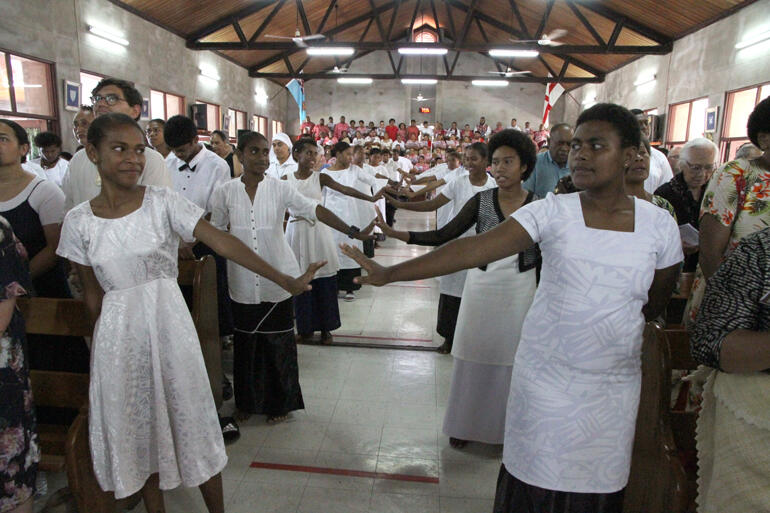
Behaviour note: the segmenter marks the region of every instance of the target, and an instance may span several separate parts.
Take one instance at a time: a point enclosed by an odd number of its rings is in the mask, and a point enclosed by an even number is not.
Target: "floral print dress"
[[[10,511],[29,500],[34,493],[39,453],[36,425],[28,368],[25,356],[25,338],[24,321],[17,309],[4,332],[0,334],[0,513]],[[5,218],[0,217],[0,302],[25,294],[30,285],[30,278],[27,266],[26,252],[14,235],[10,225]]]
[[[709,182],[701,203],[700,217],[706,214],[713,214],[720,223],[731,230],[730,237],[723,256],[723,260],[729,256],[743,238],[770,226],[770,171],[760,168],[756,160],[740,159],[727,163],[714,174]],[[696,270],[691,293],[685,310],[684,323],[689,326],[694,322],[707,284],[699,265]]]

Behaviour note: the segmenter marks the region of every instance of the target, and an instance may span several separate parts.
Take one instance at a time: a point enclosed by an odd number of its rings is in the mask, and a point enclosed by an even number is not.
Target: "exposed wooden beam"
[[[482,25],[480,20],[476,17],[474,17],[474,21],[475,21],[485,43],[489,44],[489,39]]]
[[[302,4],[302,0],[296,0],[296,7],[298,11],[299,17],[306,35],[312,34],[312,30],[308,21],[304,8]]]
[[[399,73],[392,55],[390,51],[389,51],[385,53],[387,53],[390,64],[393,71],[394,75],[398,76],[400,74]]]
[[[607,43],[609,47],[614,47],[621,32],[624,26],[624,21],[622,20],[617,22],[609,39]]]
[[[296,74],[294,70],[288,57],[289,56],[284,55],[283,60],[286,67],[290,74],[294,76]]]
[[[258,38],[284,5],[287,0],[278,0],[278,1],[273,9],[270,13],[260,25],[254,33],[249,39],[249,43],[253,42]]]
[[[415,8],[412,15],[409,27],[408,27],[410,35],[410,42],[411,40],[411,33],[412,33],[416,18],[421,4],[421,0],[417,0],[415,6]]]
[[[602,3],[594,0],[573,0],[573,1],[594,12],[617,23],[622,20],[626,27],[662,45],[673,43],[673,38],[672,38],[650,27],[629,18],[606,6]]]
[[[374,21],[375,17],[371,18],[370,18],[363,32],[362,32],[358,42],[359,44],[363,42]]]
[[[462,45],[464,42],[468,32],[471,24],[474,18],[474,13],[478,0],[472,0],[471,4],[466,13],[466,17],[464,21],[463,26],[461,30],[460,35],[456,42],[458,44]]]
[[[571,58],[568,57],[564,58],[562,67],[558,75],[557,83],[558,82],[562,82],[564,78],[566,72],[570,64],[570,59]]]
[[[430,5],[432,13],[436,26],[437,31],[439,35],[439,42],[441,42],[441,28],[434,0],[430,0]]]
[[[402,2],[402,0],[396,0],[394,3],[393,10],[388,28],[386,35],[384,39],[386,41],[390,41],[391,36],[397,15]]]
[[[449,81],[462,81],[467,82],[479,79],[487,79],[490,77],[483,75],[455,75],[451,76],[441,75],[403,75],[399,77],[393,74],[372,74],[348,73],[344,76],[352,78],[371,78],[375,80],[393,80],[397,78],[427,78]],[[280,73],[266,73],[252,72],[248,75],[257,78],[290,79],[294,78],[307,80],[316,79],[333,79],[334,77],[326,73],[308,73],[302,74]],[[507,79],[510,82],[537,83],[545,83],[556,82],[558,77],[513,76]],[[565,77],[560,82],[566,84],[576,84],[599,83],[604,79],[597,77],[584,78],[583,77]]]
[[[542,37],[543,33],[555,1],[556,0],[548,0],[546,4],[544,14],[539,26],[532,39],[538,40]]]
[[[442,56],[444,66],[446,75],[449,76],[451,75],[450,70],[450,66],[447,58],[445,54],[444,56]]]
[[[403,54],[401,57],[400,55],[399,61],[397,66],[397,70],[396,74],[399,75],[402,68],[402,66],[404,59]]]
[[[387,41],[386,34],[379,16],[375,16],[377,17],[373,17],[373,18],[376,22],[380,36],[383,42]],[[376,7],[374,0],[369,0],[370,7],[371,7],[373,12]]]
[[[457,34],[456,27],[452,13],[452,8],[450,2],[444,2],[444,6],[447,12],[448,19],[449,19],[450,26],[452,33],[452,39],[456,41],[457,39]]]
[[[324,27],[332,11],[336,7],[337,0],[331,0],[327,8],[323,17],[316,30],[316,33],[322,33]]]
[[[552,76],[556,76],[557,74],[544,58],[540,55],[538,57],[539,60],[544,66],[547,70]]]
[[[237,21],[233,23],[233,27],[241,43],[245,43],[248,41],[247,40],[240,25],[238,21]]]
[[[454,74],[454,70],[458,61],[460,54],[460,52],[456,52],[454,57],[453,62],[450,68],[450,71],[448,75],[451,76]]]
[[[577,6],[570,0],[565,0],[567,5],[588,31],[601,47],[607,45],[590,22],[586,18]]]
[[[253,4],[221,18],[199,29],[191,34],[186,38],[188,42],[194,42],[228,26],[238,21],[243,18],[253,14],[277,2],[279,0],[264,0],[254,2]]]
[[[513,27],[508,25],[492,17],[485,14],[481,11],[475,11],[474,16],[493,27],[506,32],[520,39],[532,39]],[[469,13],[470,8],[457,0],[444,0],[447,6],[452,6],[466,13]]]
[[[521,33],[525,36],[525,39],[531,39],[528,29],[517,5],[516,4],[516,0],[509,0],[512,11],[516,17],[519,24]]]

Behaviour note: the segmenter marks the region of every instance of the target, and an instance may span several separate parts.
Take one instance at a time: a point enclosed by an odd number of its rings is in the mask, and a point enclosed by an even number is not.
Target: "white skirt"
[[[315,274],[315,278],[322,278],[336,275],[340,267],[338,254],[331,228],[319,221],[312,225],[308,220],[296,220],[292,217],[287,225],[285,237],[299,264],[300,271],[304,272],[310,263],[327,260],[327,263]]]
[[[95,475],[102,489],[115,492],[116,499],[127,497],[141,489],[151,474],[159,473],[161,489],[171,489],[181,485],[193,487],[208,481],[225,467],[227,460],[220,426],[197,334],[183,297],[175,280],[159,279],[131,288],[112,291],[105,294],[101,314],[94,330],[90,384],[89,437]]]

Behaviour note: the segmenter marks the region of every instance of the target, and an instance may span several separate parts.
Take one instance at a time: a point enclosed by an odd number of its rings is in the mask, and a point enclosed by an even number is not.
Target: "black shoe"
[[[228,444],[237,441],[240,437],[240,431],[238,425],[233,417],[219,417],[220,424],[224,441]]]

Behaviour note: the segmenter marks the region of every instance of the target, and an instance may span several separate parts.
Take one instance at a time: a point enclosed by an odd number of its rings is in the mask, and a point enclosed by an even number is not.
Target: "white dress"
[[[550,192],[545,199],[522,207],[511,214],[540,246],[543,260],[541,279],[532,305],[524,321],[513,368],[507,411],[503,462],[508,472],[527,484],[551,490],[585,493],[612,493],[621,490],[628,480],[641,382],[641,351],[644,320],[642,312],[656,270],[672,266],[683,259],[678,227],[669,212],[645,201],[634,198],[635,226],[633,233],[586,228],[578,193],[555,196]]]
[[[330,210],[348,225],[355,225],[361,229],[365,228],[360,223],[358,210],[354,199],[327,187],[323,189],[323,206]],[[353,166],[342,170],[332,170],[326,169],[322,171],[340,184],[357,189],[358,175],[357,168]],[[339,244],[347,244],[358,248],[363,252],[363,242],[357,239],[351,239],[345,234],[334,230],[332,234],[334,238],[335,248],[339,248]],[[340,269],[359,269],[360,265],[337,249]]]
[[[72,261],[92,268],[104,292],[101,314],[95,326],[92,348],[89,401],[89,439],[95,474],[102,489],[115,492],[117,498],[126,497],[141,489],[151,474],[159,472],[161,489],[198,486],[220,472],[227,462],[220,426],[195,327],[177,283],[178,270],[177,257],[179,239],[192,242],[194,229],[204,211],[170,189],[147,186],[141,208],[121,218],[107,219],[94,216],[88,201],[81,203],[66,215],[57,254]]]
[[[315,278],[322,278],[336,275],[340,265],[331,228],[320,222],[309,220],[291,215],[286,229],[285,236],[297,259],[300,269],[306,269],[310,263],[326,260],[327,264],[316,272]],[[323,195],[319,172],[313,172],[311,176],[304,180],[297,179],[292,172],[286,175],[287,181],[302,195],[320,203]]]

